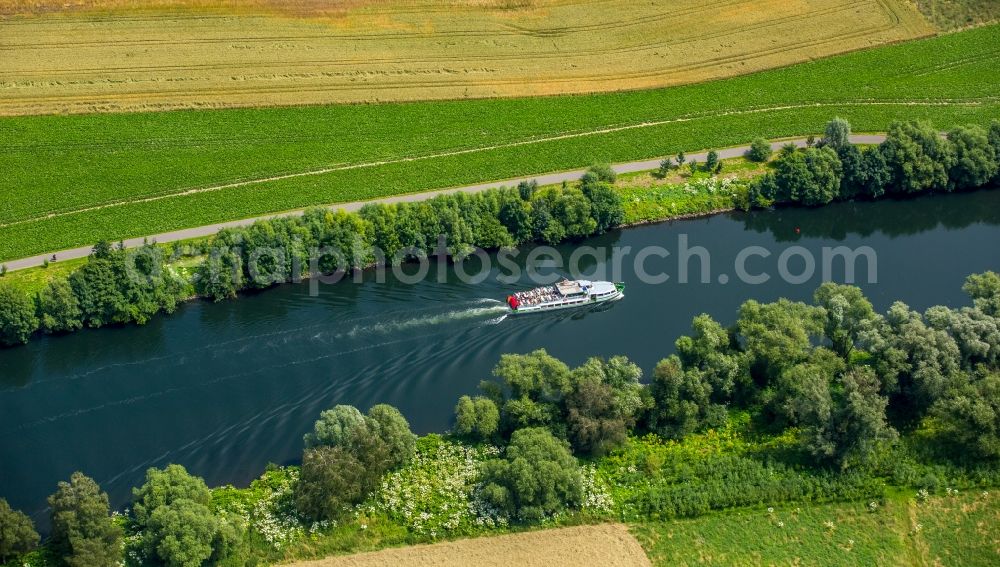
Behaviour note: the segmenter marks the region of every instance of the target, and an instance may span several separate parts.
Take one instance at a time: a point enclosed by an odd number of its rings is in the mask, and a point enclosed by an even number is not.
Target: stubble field
[[[420,0],[324,2],[309,0],[254,0],[247,2],[191,0],[128,2],[118,0],[60,1],[0,0],[0,115],[361,102],[504,97],[614,91],[677,85],[743,74],[931,34],[932,28],[913,6],[904,0],[647,0]]]
[[[533,567],[589,567],[595,565],[606,567],[648,567],[650,563],[640,545],[624,525],[604,524],[589,526],[581,526],[469,539],[426,545],[409,546],[353,555],[329,557],[321,560],[295,563],[290,567],[370,567],[395,565],[449,567],[464,567],[470,565],[485,567],[506,567],[510,566]]]

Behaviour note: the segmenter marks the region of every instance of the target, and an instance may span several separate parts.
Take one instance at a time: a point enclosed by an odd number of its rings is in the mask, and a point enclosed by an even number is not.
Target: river
[[[109,493],[114,507],[124,507],[147,468],[179,462],[212,485],[249,483],[269,462],[292,463],[302,454],[301,438],[322,410],[343,402],[363,409],[382,402],[400,407],[417,433],[446,430],[458,395],[474,392],[503,353],[524,353],[540,347],[574,365],[593,355],[627,354],[648,373],[658,360],[672,353],[674,339],[688,330],[692,317],[705,311],[728,325],[742,302],[751,298],[768,301],[783,297],[807,301],[821,280],[822,248],[869,246],[877,255],[877,283],[868,283],[867,265],[859,261],[858,282],[881,312],[897,299],[921,310],[935,304],[968,305],[960,288],[966,274],[1000,267],[1000,190],[875,203],[841,203],[814,210],[796,209],[730,214],[630,228],[557,249],[568,254],[582,244],[603,251],[631,246],[620,278],[627,283],[626,299],[593,311],[504,317],[506,293],[530,286],[526,274],[514,284],[497,282],[498,267],[479,285],[460,281],[453,267],[443,266],[446,283],[437,283],[438,265],[419,283],[408,285],[391,276],[379,284],[369,272],[364,283],[323,284],[314,298],[307,283],[291,284],[224,303],[191,302],[143,327],[88,330],[68,336],[39,339],[27,346],[0,351],[0,495],[45,524],[45,497],[76,469],[94,477]],[[680,283],[678,261],[682,234],[690,247],[703,246],[710,254],[711,284]],[[777,270],[779,254],[798,245],[816,257],[816,273],[801,285],[782,281]],[[735,257],[747,246],[764,246],[772,255],[752,258],[745,264],[750,272],[772,275],[766,284],[742,283],[734,270]],[[647,258],[646,271],[670,274],[666,283],[643,283],[633,270],[635,253],[647,246],[662,246],[671,256]],[[800,256],[789,263],[792,273],[801,273],[806,263]],[[591,258],[583,265],[590,271],[611,264]],[[699,259],[691,259],[692,281],[700,278]],[[842,281],[846,272],[835,264],[831,279]]]

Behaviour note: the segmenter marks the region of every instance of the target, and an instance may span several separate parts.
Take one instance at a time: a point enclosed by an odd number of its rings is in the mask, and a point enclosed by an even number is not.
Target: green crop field
[[[868,566],[962,565],[967,567],[996,565],[1000,558],[997,544],[1000,537],[1000,508],[990,493],[974,492],[919,501],[896,497],[871,509],[863,503],[822,505],[722,512],[695,519],[644,523],[632,528],[655,565],[685,566],[690,565],[847,565]]]
[[[654,90],[595,95],[513,99],[93,115],[12,117],[0,119],[1,170],[0,261],[110,239],[138,236],[313,205],[351,201],[579,167],[595,162],[616,162],[745,143],[757,135],[775,137],[817,132],[833,114],[849,119],[857,131],[879,131],[896,119],[927,118],[941,127],[1000,118],[1000,25],[713,82]]]

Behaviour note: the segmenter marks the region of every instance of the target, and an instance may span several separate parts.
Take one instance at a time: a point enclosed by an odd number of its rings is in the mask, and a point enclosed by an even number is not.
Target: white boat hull
[[[592,294],[580,297],[558,297],[552,300],[529,305],[519,304],[516,308],[511,306],[511,314],[526,314],[546,312],[588,307],[613,302],[624,298],[624,291],[623,286],[614,286],[614,292],[602,295]]]

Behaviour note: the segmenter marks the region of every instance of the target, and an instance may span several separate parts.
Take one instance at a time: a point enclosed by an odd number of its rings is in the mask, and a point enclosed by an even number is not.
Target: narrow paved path
[[[353,212],[370,203],[391,203],[420,201],[443,194],[459,192],[474,193],[504,186],[515,186],[522,181],[536,180],[540,186],[578,180],[586,170],[579,169],[524,178],[504,180],[461,187],[400,195],[372,200],[333,204],[331,208]],[[298,216],[304,213],[302,209],[282,213],[202,226],[154,235],[123,240],[126,247],[142,246],[147,240],[165,243],[194,238],[209,236],[225,228],[248,226],[259,220],[290,216]],[[40,255],[2,263],[11,271],[38,266],[55,255],[58,261],[86,257],[92,252],[92,245]],[[618,173],[628,173],[654,170],[658,168],[662,158],[616,164],[611,167]],[[857,144],[878,144],[886,138],[882,135],[851,135],[851,141]],[[749,145],[718,150],[720,159],[740,157],[748,150]],[[777,149],[790,142],[800,147],[806,146],[806,138],[772,142],[772,148]],[[708,152],[688,154],[688,160],[705,161]]]

